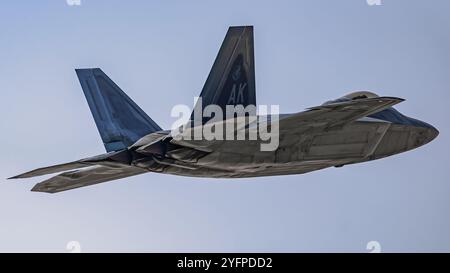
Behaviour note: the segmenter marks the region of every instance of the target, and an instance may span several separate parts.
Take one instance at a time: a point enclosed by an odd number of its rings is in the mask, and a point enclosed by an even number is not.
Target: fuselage
[[[201,149],[175,148],[164,153],[164,156],[143,160],[137,166],[153,171],[185,176],[227,178],[268,176],[273,175],[299,174],[334,166],[337,167],[382,158],[414,149],[431,141],[438,135],[438,131],[432,126],[424,122],[404,116],[393,108],[389,108],[376,114],[360,119],[341,128],[335,128],[328,130],[319,127],[298,125],[298,127],[285,129],[282,122],[280,122],[278,148],[273,151],[261,151],[261,140],[194,140],[189,143],[193,146]],[[291,115],[280,115],[280,121]],[[164,135],[168,132],[159,132]]]

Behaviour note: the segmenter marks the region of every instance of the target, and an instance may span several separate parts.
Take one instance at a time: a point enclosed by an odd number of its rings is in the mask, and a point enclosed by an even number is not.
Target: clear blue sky
[[[54,195],[35,193],[29,191],[41,178],[0,182],[0,251],[50,251],[65,252],[66,243],[73,240],[80,241],[83,251],[210,251],[366,252],[366,242],[377,240],[385,252],[408,251],[450,251],[450,156],[449,127],[450,107],[450,2],[445,0],[383,0],[383,6],[368,6],[365,0],[263,1],[142,1],[82,0],[82,6],[68,6],[65,0],[37,1],[3,1],[0,10],[0,84],[1,88],[0,127],[0,179],[38,167],[70,161],[105,152],[75,73],[74,68],[100,67],[162,127],[168,128],[174,120],[169,113],[174,104],[190,104],[201,89],[229,25],[255,25],[257,99],[259,104],[279,104],[281,112],[296,112],[355,90],[369,90],[382,95],[402,97],[408,99],[397,107],[401,112],[433,124],[442,133],[434,142],[411,152],[368,163],[324,170],[303,175],[235,180],[196,179],[157,174],[149,174]]]

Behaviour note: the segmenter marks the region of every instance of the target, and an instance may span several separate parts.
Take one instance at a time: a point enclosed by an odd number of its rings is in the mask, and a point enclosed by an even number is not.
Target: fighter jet
[[[278,144],[276,149],[267,151],[261,149],[261,140],[226,140],[186,139],[177,137],[172,130],[163,130],[104,73],[98,68],[75,70],[107,153],[67,163],[37,169],[11,178],[26,178],[55,173],[61,173],[35,185],[31,191],[55,193],[150,172],[154,172],[194,177],[227,178],[244,178],[281,175],[301,174],[330,167],[336,167],[379,159],[414,149],[431,141],[437,137],[439,131],[425,122],[405,116],[392,107],[405,100],[395,97],[379,96],[369,91],[358,91],[297,113],[278,115],[271,127],[278,127]],[[230,27],[199,97],[203,101],[193,109],[205,110],[209,105],[216,105],[225,112],[227,106],[256,106],[253,26]],[[261,125],[259,118],[250,123],[235,130],[248,131]],[[195,123],[185,131],[177,132],[181,134],[196,129]],[[202,117],[199,127],[209,122]],[[230,121],[224,118],[215,123],[225,123]],[[231,121],[236,123],[239,118],[232,116]],[[246,120],[251,120],[247,114]],[[194,113],[189,122],[193,120]]]

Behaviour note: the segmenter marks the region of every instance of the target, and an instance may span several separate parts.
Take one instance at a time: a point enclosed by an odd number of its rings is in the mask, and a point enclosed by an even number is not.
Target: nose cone
[[[429,128],[428,126],[427,138],[424,144],[428,143],[435,139],[439,134],[439,131],[434,127],[428,124]]]
[[[424,142],[422,145],[430,142],[436,138],[439,134],[439,131],[433,126],[423,121],[417,120],[418,119],[409,118],[411,124],[415,126],[425,128],[426,130]]]
[[[439,131],[433,126],[425,122],[415,119],[409,118],[409,122],[410,122],[412,126],[410,128],[412,134],[410,134],[410,140],[412,137],[415,141],[415,143],[414,148],[417,147],[424,145],[430,142],[436,138],[439,134]]]
[[[423,121],[405,116],[393,108],[389,108],[370,116],[371,117],[387,121],[391,123],[389,130],[387,131],[374,155],[375,158],[379,158],[408,151],[424,145],[432,141],[439,135],[439,131],[433,126]]]

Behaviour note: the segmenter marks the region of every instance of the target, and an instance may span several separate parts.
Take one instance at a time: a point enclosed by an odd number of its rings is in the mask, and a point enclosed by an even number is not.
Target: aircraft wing
[[[349,101],[334,103],[310,108],[306,111],[284,117],[280,117],[280,130],[288,130],[297,128],[301,125],[316,127],[326,130],[344,126],[356,120],[378,112],[404,101],[404,99],[392,97],[380,97],[376,98],[361,99]]]
[[[65,172],[51,178],[35,185],[31,191],[40,192],[55,193],[96,184],[109,181],[123,178],[140,174],[147,172],[145,169],[130,166],[113,168],[99,165],[95,165],[81,169]]]

